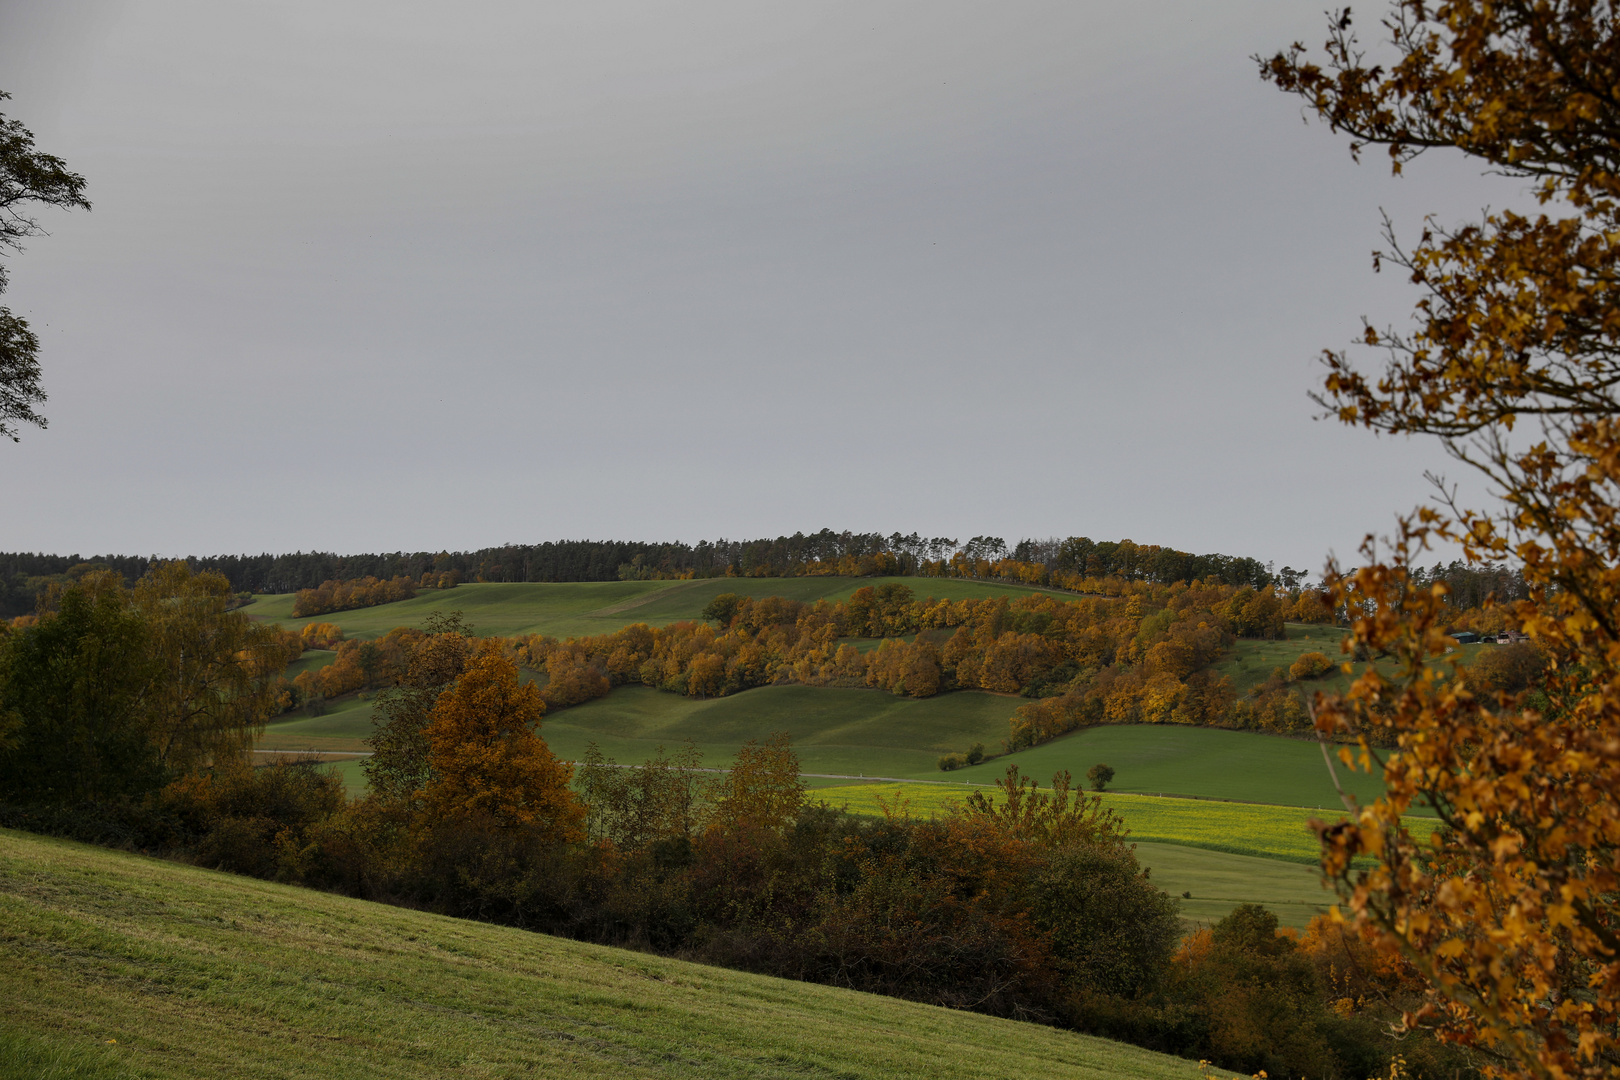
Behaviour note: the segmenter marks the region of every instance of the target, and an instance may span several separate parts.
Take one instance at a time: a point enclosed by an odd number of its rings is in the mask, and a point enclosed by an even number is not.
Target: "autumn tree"
[[[161,763],[178,773],[247,753],[279,697],[274,680],[296,654],[297,646],[284,639],[273,624],[258,622],[230,608],[231,592],[227,578],[215,572],[194,573],[184,560],[155,565],[136,584],[131,599],[147,624],[151,656],[157,668],[147,702],[151,717],[151,733]]]
[[[373,754],[362,764],[373,792],[387,801],[410,801],[424,788],[429,776],[429,741],[426,731],[439,697],[463,675],[474,648],[469,628],[459,612],[430,615],[425,625],[426,635],[413,647],[397,684],[380,694],[371,714],[374,730],[368,742]]]
[[[84,197],[85,179],[69,170],[60,158],[36,150],[32,133],[18,121],[0,114],[0,251],[22,251],[22,240],[44,233],[36,219],[30,216],[33,206],[90,209],[90,202]],[[47,398],[39,384],[38,339],[25,320],[0,305],[0,436],[17,441],[19,423],[46,427],[46,420],[33,409]],[[0,263],[0,293],[4,292],[9,281],[6,267]],[[0,90],[0,101],[11,96]]]
[[[583,810],[569,788],[573,770],[555,756],[537,732],[545,704],[536,685],[521,683],[515,664],[505,656],[501,642],[488,639],[476,645],[459,679],[438,697],[424,732],[428,745],[428,778],[420,799],[425,823],[474,821],[505,829],[525,827],[544,832],[561,843],[583,839]]]
[[[1620,44],[1613,7],[1589,0],[1398,0],[1388,10],[1375,45],[1357,41],[1348,10],[1331,18],[1322,55],[1298,46],[1261,62],[1264,75],[1362,148],[1382,147],[1397,173],[1427,151],[1452,150],[1530,186],[1541,207],[1535,213],[1496,209],[1455,227],[1430,222],[1409,246],[1388,229],[1380,263],[1400,268],[1421,292],[1411,329],[1364,328],[1361,339],[1378,358],[1368,371],[1343,351],[1328,352],[1321,400],[1343,422],[1381,432],[1433,435],[1457,461],[1479,471],[1501,501],[1482,510],[1459,505],[1452,488],[1408,517],[1382,556],[1369,544],[1366,566],[1329,575],[1329,600],[1354,614],[1353,646],[1397,660],[1398,670],[1367,670],[1344,696],[1318,701],[1317,728],[1361,739],[1360,761],[1382,770],[1388,795],[1325,833],[1324,867],[1341,887],[1350,912],[1424,976],[1431,996],[1406,1019],[1480,1050],[1492,1074],[1546,1077],[1615,1076],[1620,1068],[1620,626],[1620,403]],[[1448,649],[1447,582],[1420,584],[1415,560],[1436,540],[1456,543],[1470,564],[1520,563],[1527,595],[1512,612],[1548,662],[1533,691],[1471,689],[1455,666],[1430,662]],[[1418,843],[1401,825],[1404,811],[1431,806],[1445,824],[1432,846]],[[1371,749],[1378,740],[1396,744],[1386,758]],[[1355,870],[1351,859],[1374,859],[1371,870]]]
[[[720,782],[711,814],[711,824],[719,829],[749,827],[775,831],[785,828],[799,813],[804,804],[805,786],[799,774],[799,763],[787,732],[778,732],[763,744],[751,739],[739,750],[731,768]]]
[[[662,746],[642,765],[622,766],[605,756],[593,741],[580,763],[579,793],[587,808],[588,832],[592,840],[608,842],[621,850],[635,851],[661,841],[688,841],[694,836],[713,784],[712,777],[700,771],[702,753],[690,742],[671,755]]]

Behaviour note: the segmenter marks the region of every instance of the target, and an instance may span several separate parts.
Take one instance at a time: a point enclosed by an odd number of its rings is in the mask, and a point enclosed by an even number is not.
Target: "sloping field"
[[[1065,769],[1081,781],[1092,764],[1107,763],[1117,771],[1110,788],[1123,792],[1182,795],[1334,810],[1341,805],[1315,741],[1252,733],[1163,725],[1105,726],[1067,735],[1045,745],[945,774],[937,769],[938,756],[982,742],[993,753],[1007,733],[1007,719],[1022,699],[979,692],[957,692],[919,701],[872,690],[785,686],[760,688],[723,698],[698,700],[630,685],[615,690],[606,697],[547,715],[540,732],[560,757],[576,761],[594,739],[608,755],[626,763],[646,760],[660,744],[672,750],[689,739],[703,750],[707,766],[725,767],[743,742],[789,731],[805,772],[993,784],[1012,762],[1044,784]],[[264,750],[362,752],[371,731],[371,702],[348,698],[333,702],[324,716],[310,718],[297,713],[269,725],[259,745]],[[1339,780],[1360,799],[1368,802],[1382,792],[1381,779],[1340,767]]]
[[[275,621],[295,630],[317,620],[338,623],[349,637],[374,638],[397,626],[420,626],[430,614],[460,611],[479,635],[547,634],[560,637],[602,634],[640,621],[655,626],[700,618],[703,609],[715,596],[729,592],[757,597],[780,596],[807,602],[844,599],[863,586],[897,582],[911,588],[919,598],[1014,597],[1047,590],[998,583],[948,579],[809,577],[805,578],[725,578],[676,581],[557,583],[465,584],[449,590],[422,592],[412,600],[306,618],[292,618],[293,594],[268,594],[242,609],[252,616]]]
[[[1314,915],[1325,914],[1337,898],[1325,888],[1315,867],[1259,857],[1153,842],[1138,842],[1136,853],[1141,864],[1150,870],[1150,879],[1158,888],[1179,899],[1183,918],[1206,925],[1219,921],[1242,903],[1258,903],[1277,914],[1280,924],[1303,930]]]
[[[73,1075],[89,1077],[376,1078],[552,1076],[581,1077],[896,1078],[1045,1076],[1194,1080],[1196,1064],[1072,1033],[825,987],[755,976],[399,909],[8,831],[0,831],[0,993],[8,1006],[0,1025],[0,1066],[10,1075],[41,1075],[52,1059],[72,1061]]]
[[[939,755],[980,741],[992,745],[1004,735],[1014,699],[980,692],[956,693],[919,701],[875,690],[778,686],[760,688],[718,699],[696,700],[641,687],[621,687],[603,698],[551,714],[542,722],[542,735],[560,757],[577,760],[592,739],[609,755],[625,763],[646,760],[660,743],[672,750],[690,739],[704,751],[706,765],[725,766],[747,739],[765,739],[778,730],[789,732],[804,772],[905,777],[936,770]]]
[[[1103,762],[1117,770],[1109,787],[1122,792],[1163,793],[1331,809],[1342,805],[1315,740],[1246,732],[1168,725],[1100,726],[1064,736],[1044,745],[947,774],[907,774],[919,779],[942,779],[992,784],[1012,761],[1044,784],[1056,773],[1067,770],[1081,783],[1090,767]],[[1335,761],[1340,782],[1363,801],[1370,801],[1384,791],[1381,778],[1349,770]],[[1007,699],[1007,715],[1022,701]]]
[[[1133,841],[1167,843],[1313,865],[1317,862],[1317,844],[1306,823],[1313,817],[1331,821],[1344,817],[1343,809],[1317,811],[1306,808],[1126,794],[1107,791],[1103,803],[1126,821]],[[881,814],[883,805],[896,809],[903,804],[913,816],[939,812],[960,801],[972,788],[942,784],[898,784],[872,783],[820,788],[813,797],[858,813]],[[1415,836],[1426,838],[1437,823],[1431,818],[1407,818]],[[983,789],[987,795],[997,794],[991,789]]]

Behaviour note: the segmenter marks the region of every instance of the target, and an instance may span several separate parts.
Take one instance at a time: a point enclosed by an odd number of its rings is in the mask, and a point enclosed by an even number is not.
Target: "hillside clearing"
[[[1023,1075],[1194,1080],[1196,1064],[1073,1033],[831,988],[756,976],[406,910],[19,833],[0,830],[0,992],[11,1005],[0,1027],[0,1053],[16,1061],[58,1053],[78,1058],[88,1076],[311,1078],[550,1075],[577,1077],[1001,1077]]]

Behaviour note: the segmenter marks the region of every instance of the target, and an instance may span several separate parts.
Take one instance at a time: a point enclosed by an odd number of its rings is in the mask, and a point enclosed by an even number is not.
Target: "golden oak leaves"
[[[1360,145],[1385,145],[1397,167],[1428,148],[1454,148],[1504,173],[1535,179],[1545,212],[1532,217],[1503,211],[1454,230],[1431,226],[1409,251],[1394,242],[1382,259],[1404,268],[1422,292],[1411,333],[1364,331],[1365,343],[1384,350],[1383,370],[1364,375],[1341,353],[1330,353],[1322,402],[1347,422],[1381,430],[1434,433],[1454,456],[1486,473],[1503,502],[1491,512],[1425,507],[1404,521],[1388,555],[1330,583],[1333,599],[1355,613],[1352,650],[1391,659],[1384,672],[1369,669],[1343,698],[1317,701],[1318,729],[1360,737],[1364,761],[1382,769],[1389,793],[1348,822],[1324,828],[1324,865],[1382,949],[1398,950],[1427,980],[1431,999],[1408,1017],[1493,1054],[1487,1071],[1505,1075],[1592,1077],[1620,1073],[1620,950],[1615,899],[1620,893],[1620,433],[1614,389],[1620,382],[1620,95],[1620,41],[1611,7],[1600,3],[1460,0],[1435,5],[1399,0],[1385,21],[1393,59],[1385,66],[1367,61],[1345,14],[1330,26],[1325,67],[1309,62],[1298,46],[1263,63],[1264,74]],[[1418,588],[1411,561],[1436,540],[1458,544],[1471,562],[1517,559],[1531,590],[1511,613],[1536,646],[1513,670],[1461,673],[1432,661],[1449,648],[1444,587]],[[1401,813],[1431,805],[1447,824],[1431,847],[1416,843],[1400,826]],[[1373,742],[1393,742],[1395,752],[1379,762]],[[1356,855],[1377,861],[1370,871],[1351,868]]]
[[[521,683],[515,664],[504,655],[500,641],[481,642],[460,678],[437,699],[426,730],[430,778],[422,793],[422,814],[427,823],[474,819],[507,828],[523,826],[542,828],[564,843],[582,840],[584,812],[569,788],[573,770],[556,758],[536,731],[545,707],[537,686]]]

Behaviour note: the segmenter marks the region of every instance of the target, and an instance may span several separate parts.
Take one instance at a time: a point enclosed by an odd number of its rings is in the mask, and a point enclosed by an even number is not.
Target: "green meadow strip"
[[[1310,819],[1338,820],[1343,813],[1305,808],[1105,792],[1103,803],[1124,818],[1133,841],[1169,843],[1231,853],[1250,855],[1314,865],[1317,861],[1317,842],[1308,825]],[[823,788],[813,791],[810,797],[863,814],[908,813],[914,816],[932,816],[960,803],[973,788],[923,784],[867,784]],[[1416,836],[1425,839],[1438,823],[1429,818],[1407,818],[1407,824]],[[990,796],[994,789],[979,788]]]

